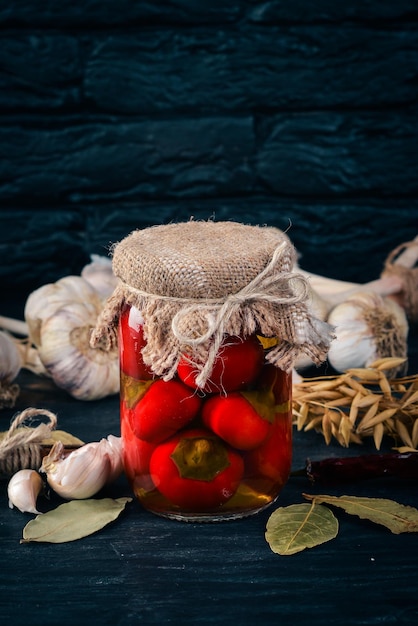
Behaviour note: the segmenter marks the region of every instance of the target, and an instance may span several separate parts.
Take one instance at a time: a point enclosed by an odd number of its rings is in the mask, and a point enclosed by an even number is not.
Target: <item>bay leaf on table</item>
[[[116,499],[109,498],[99,499],[73,500],[63,504],[45,514],[41,514],[27,524],[23,530],[23,538],[20,543],[38,542],[61,543],[73,541],[87,536],[96,532],[115,520],[124,509],[127,503],[133,501],[129,496]]]
[[[85,442],[70,433],[66,431],[60,430],[52,430],[49,438],[41,440],[43,445],[53,445],[56,441],[60,441],[65,446],[82,446]]]
[[[390,499],[347,496],[311,495],[307,494],[303,494],[306,499],[320,504],[322,503],[338,507],[343,509],[348,513],[384,526],[388,528],[393,534],[399,534],[407,532],[418,532],[418,509],[408,505],[404,505]]]
[[[267,522],[265,537],[272,551],[281,555],[290,555],[321,544],[333,539],[338,533],[338,521],[330,509],[319,504],[313,503],[311,504],[299,504],[278,508],[272,513]]]

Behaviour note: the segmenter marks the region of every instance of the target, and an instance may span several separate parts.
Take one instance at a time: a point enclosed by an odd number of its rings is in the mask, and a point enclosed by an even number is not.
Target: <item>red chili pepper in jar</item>
[[[247,397],[239,392],[234,392],[224,396],[219,395],[210,397],[204,404],[202,412],[202,417],[204,425],[232,446],[240,450],[250,450],[259,446],[266,439],[271,427],[271,421],[259,414]]]
[[[143,363],[142,350],[146,344],[143,328],[143,319],[141,313],[134,307],[126,306],[122,311],[119,324],[119,331],[120,335],[119,346],[120,366],[122,373],[138,380],[147,380],[155,378],[150,368]]]
[[[241,456],[215,435],[204,429],[189,429],[179,433],[169,440],[157,446],[151,457],[150,464],[150,472],[152,480],[158,490],[173,504],[183,509],[200,512],[208,512],[218,508],[233,496],[237,489],[243,475],[244,465]]]
[[[252,383],[259,375],[264,359],[264,348],[255,334],[244,339],[240,337],[232,336],[227,337],[220,349],[211,372],[210,378],[202,389],[205,393],[229,392],[241,389]],[[180,360],[177,371],[179,377],[184,383],[193,388],[197,388],[196,380],[198,373],[194,364],[186,355]]]
[[[129,414],[130,423],[133,432],[140,439],[153,443],[159,443],[172,436],[180,429],[187,425],[197,414],[200,408],[201,400],[191,389],[178,380],[164,381],[160,379],[150,383],[143,395]]]

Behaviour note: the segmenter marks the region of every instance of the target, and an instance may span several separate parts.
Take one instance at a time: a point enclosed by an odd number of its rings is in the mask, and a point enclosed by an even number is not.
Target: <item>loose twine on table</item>
[[[31,407],[24,410],[15,416],[6,435],[0,441],[0,475],[10,476],[21,469],[37,469],[41,466],[43,454],[42,451],[42,442],[51,436],[51,431],[55,429],[57,422],[57,416],[49,410],[33,408]],[[34,428],[26,426],[24,422],[29,423],[34,417],[45,416],[50,420],[47,424],[43,422]]]

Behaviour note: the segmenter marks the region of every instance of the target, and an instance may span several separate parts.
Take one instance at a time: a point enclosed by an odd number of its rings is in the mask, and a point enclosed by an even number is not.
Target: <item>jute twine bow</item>
[[[15,416],[6,435],[0,441],[0,475],[10,476],[21,469],[39,469],[42,462],[42,442],[51,436],[51,431],[55,429],[57,422],[57,416],[48,410],[33,408],[27,408]],[[49,419],[48,423],[41,423],[34,428],[26,426],[34,417],[44,416]]]
[[[245,304],[251,301],[261,301],[279,304],[292,304],[306,300],[308,293],[308,287],[304,277],[294,273],[273,273],[275,268],[287,246],[286,242],[282,242],[275,250],[269,263],[253,280],[237,293],[228,295],[224,300],[209,300],[194,303],[178,311],[172,321],[172,332],[181,344],[196,347],[210,341],[206,362],[196,378],[196,383],[199,387],[204,385],[213,368],[218,353],[225,336],[225,330],[231,317]],[[196,337],[183,334],[180,330],[181,320],[194,312],[203,310],[208,309],[206,314],[207,326],[207,331]],[[288,294],[284,297],[280,297],[276,294],[281,286],[296,282],[300,285],[293,295]]]
[[[418,322],[418,267],[407,267],[396,262],[396,258],[404,249],[418,247],[418,241],[414,240],[409,242],[401,244],[390,253],[386,259],[382,276],[387,275],[398,275],[402,281],[403,286],[401,295],[403,302],[402,303],[408,318],[414,323]]]

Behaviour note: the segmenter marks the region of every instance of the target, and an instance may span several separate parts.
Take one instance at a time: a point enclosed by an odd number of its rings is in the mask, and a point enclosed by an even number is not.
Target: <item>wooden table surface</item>
[[[418,536],[414,534],[394,535],[384,528],[337,511],[340,527],[337,538],[316,548],[290,556],[279,556],[272,552],[264,537],[267,518],[275,508],[303,502],[302,493],[327,493],[389,498],[418,507],[417,482],[391,479],[373,479],[336,486],[312,485],[303,477],[292,477],[273,506],[260,514],[243,520],[213,524],[190,524],[163,519],[143,510],[138,502],[133,501],[117,521],[96,534],[74,542],[62,544],[20,544],[23,526],[34,516],[7,508],[6,481],[0,482],[0,616],[2,624],[47,626],[97,624],[120,626],[139,624],[215,624],[298,623],[313,626],[416,624],[418,619]],[[0,430],[7,430],[13,413],[30,406],[49,409],[57,413],[59,427],[89,442],[111,434],[119,435],[118,396],[88,403],[74,400],[51,383],[26,372],[20,375],[21,393],[15,408],[0,411]],[[294,470],[304,466],[307,457],[313,460],[336,456],[352,456],[375,451],[371,443],[343,450],[337,443],[326,446],[320,434],[294,432]],[[125,478],[121,477],[118,482],[100,494],[116,497],[132,494]],[[411,338],[410,372],[418,372],[416,332]],[[393,444],[388,441],[385,451]]]

